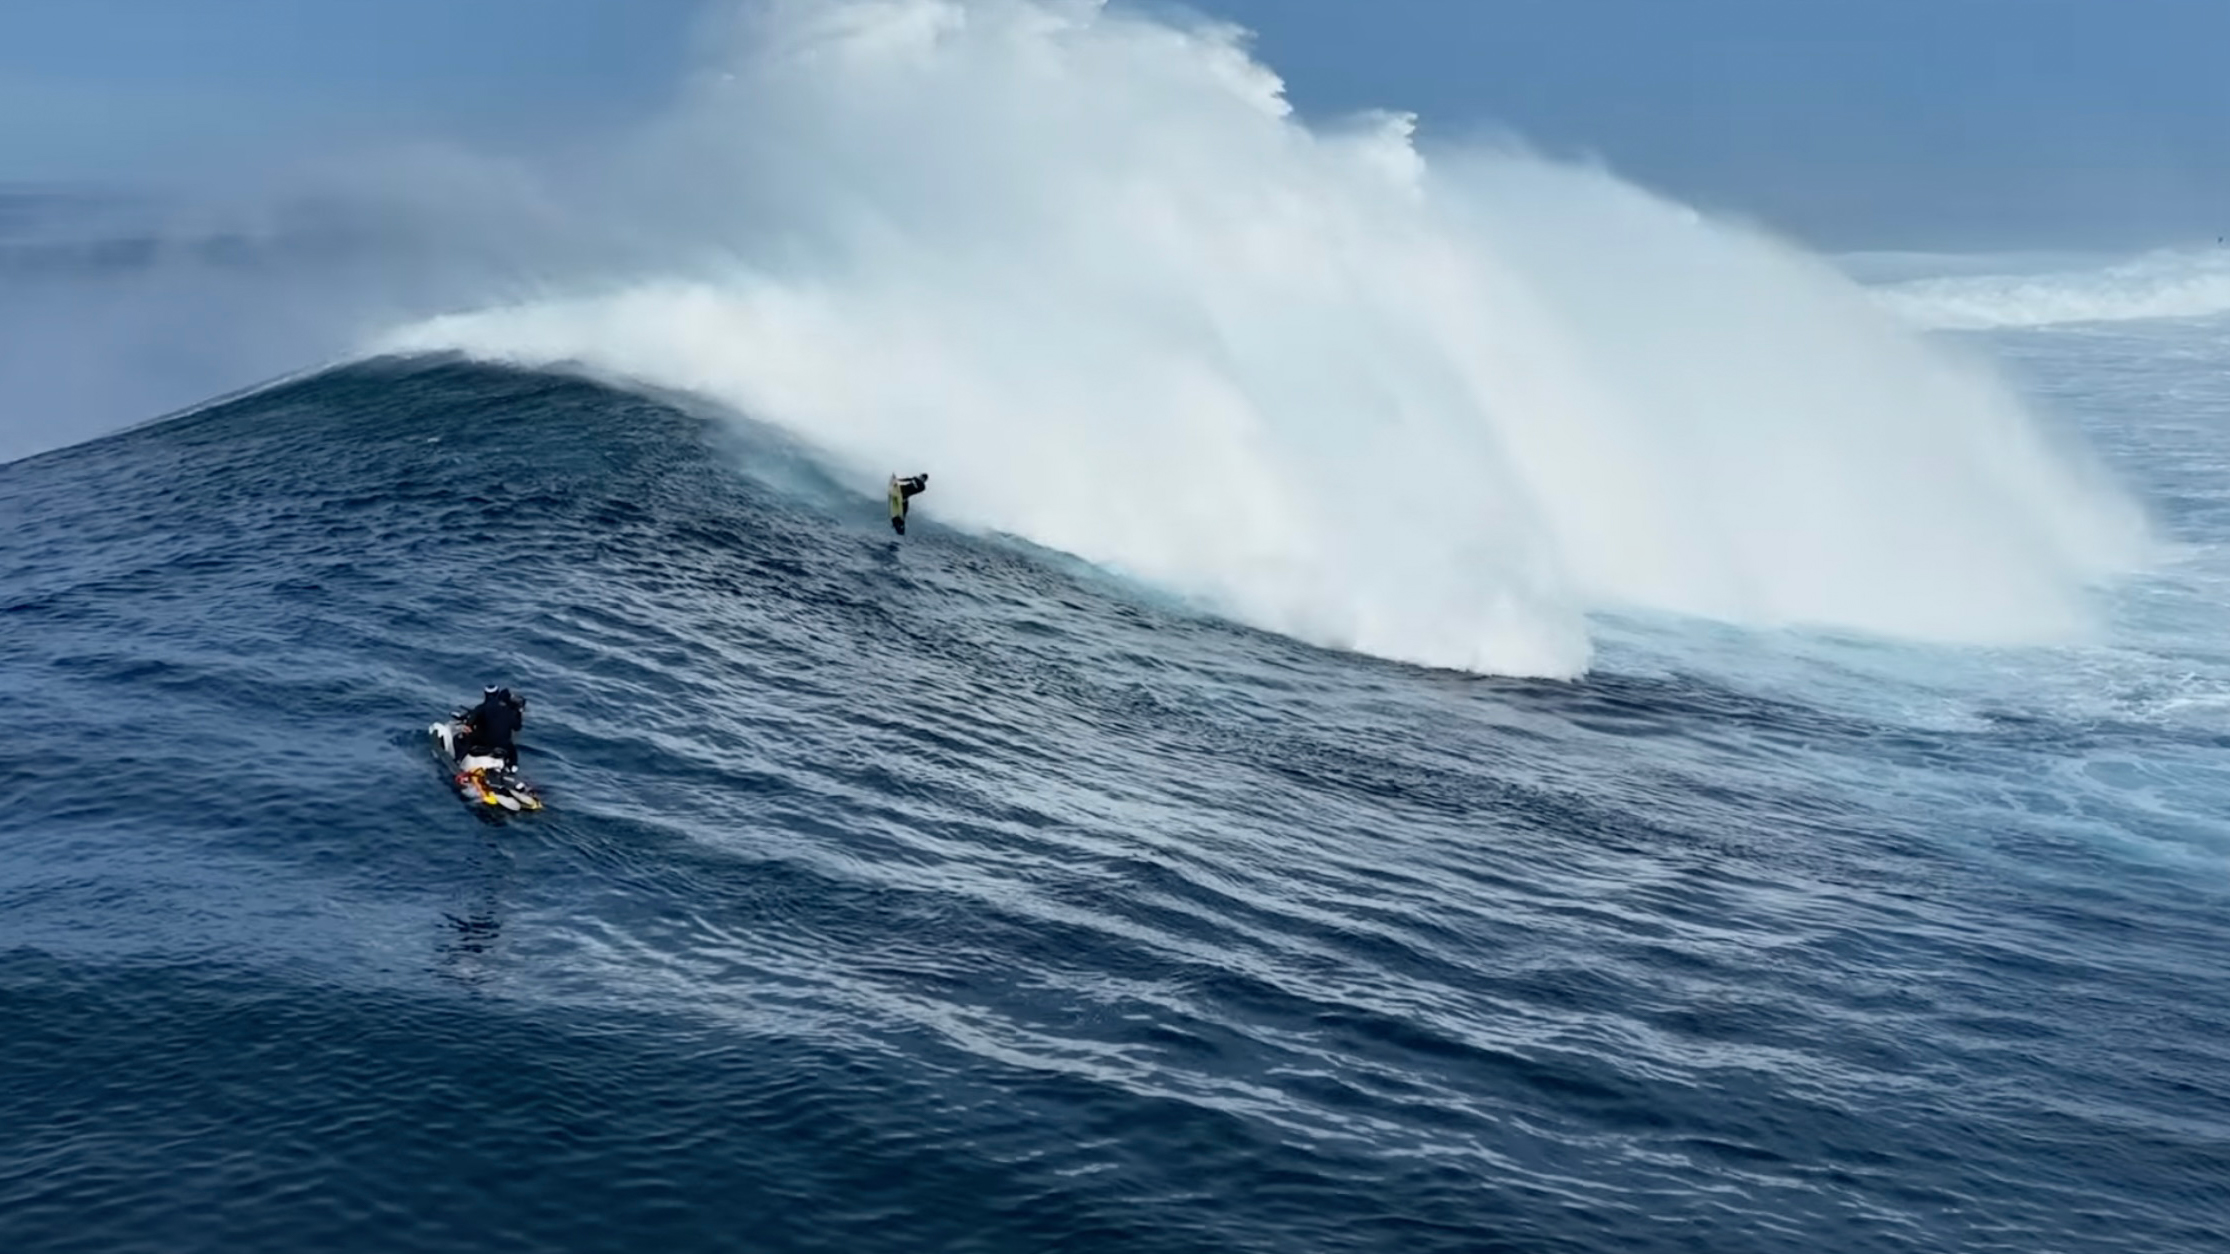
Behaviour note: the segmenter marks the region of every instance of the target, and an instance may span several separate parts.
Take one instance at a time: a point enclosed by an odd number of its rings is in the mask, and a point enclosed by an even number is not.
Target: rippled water
[[[1577,684],[1482,679],[1325,651],[1216,620],[1021,542],[918,523],[895,544],[879,505],[773,435],[583,381],[433,361],[362,365],[0,470],[0,693],[16,730],[0,761],[0,1243],[12,1249],[2206,1250],[2230,1239],[2230,1081],[2225,734],[2223,396],[2197,341],[2052,331],[1992,340],[2039,396],[2098,429],[2186,546],[2161,575],[2120,593],[2113,637],[2082,650],[1958,653],[1650,622],[1609,623],[1599,671]],[[552,809],[515,823],[476,822],[445,787],[421,729],[487,681],[529,696],[525,763]]]

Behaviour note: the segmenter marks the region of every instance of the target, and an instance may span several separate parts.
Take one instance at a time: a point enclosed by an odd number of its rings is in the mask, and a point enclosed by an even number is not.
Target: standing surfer
[[[897,535],[904,535],[910,499],[926,490],[928,475],[925,473],[907,477],[892,476],[889,482],[888,495],[891,524]]]

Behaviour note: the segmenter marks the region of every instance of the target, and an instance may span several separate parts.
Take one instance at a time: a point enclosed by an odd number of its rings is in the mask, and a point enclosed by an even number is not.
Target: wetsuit
[[[502,757],[508,768],[517,768],[518,752],[514,737],[523,725],[524,700],[506,690],[485,695],[480,705],[463,715],[464,737],[458,742],[457,753],[459,758],[473,755]]]
[[[888,498],[891,514],[891,523],[895,532],[902,536],[905,532],[907,515],[911,497],[925,491],[928,477],[927,473],[903,478],[894,475],[890,481]]]

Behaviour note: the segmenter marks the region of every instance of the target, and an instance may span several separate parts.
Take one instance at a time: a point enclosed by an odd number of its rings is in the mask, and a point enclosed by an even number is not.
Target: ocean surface
[[[2060,650],[1962,651],[1627,621],[1583,680],[1515,681],[1383,662],[1229,624],[1015,540],[949,530],[926,511],[898,544],[871,492],[845,492],[782,436],[578,378],[437,359],[372,361],[0,468],[0,688],[16,730],[0,759],[0,1246],[27,1251],[378,1249],[1103,1250],[2208,1250],[2230,1236],[2230,976],[2226,978],[2230,671],[2220,627],[2229,523],[2220,326],[1996,332],[1991,345],[2091,426],[2186,548],[2170,569],[2116,594],[2122,641]],[[528,695],[525,769],[550,795],[545,815],[483,823],[450,794],[422,729],[486,681]]]
[[[473,180],[458,157],[391,202],[178,229],[68,199],[1,201],[0,521],[0,1250],[13,1254],[350,1251],[2200,1252],[2230,1244],[2230,254],[1821,257],[1586,170],[1516,152],[1421,149],[1397,118],[1335,128],[1293,117],[1237,35],[1119,9],[983,0],[943,27],[947,5],[779,4],[640,134]],[[425,730],[493,682],[527,697],[522,766],[549,808],[512,819],[461,805]],[[883,516],[890,472],[932,473],[902,541]]]

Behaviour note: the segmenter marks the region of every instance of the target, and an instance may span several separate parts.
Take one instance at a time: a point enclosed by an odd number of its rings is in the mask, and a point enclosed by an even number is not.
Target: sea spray
[[[1177,591],[1253,624],[1388,657],[1484,671],[1572,676],[1588,664],[1587,612],[1629,605],[1761,625],[1800,624],[1955,641],[2031,641],[2081,630],[2087,583],[2141,559],[2142,519],[2078,454],[2052,439],[1984,367],[1922,339],[1831,268],[1750,228],[1706,218],[1591,169],[1505,150],[1423,151],[1400,116],[1305,124],[1234,28],[1044,0],[840,0],[747,6],[669,114],[594,168],[552,179],[545,199],[653,247],[657,259],[537,298],[423,321],[377,340],[376,351],[455,350],[526,363],[578,362],[610,374],[700,392],[797,433],[873,483],[891,467],[933,471],[932,517],[1021,535]]]

